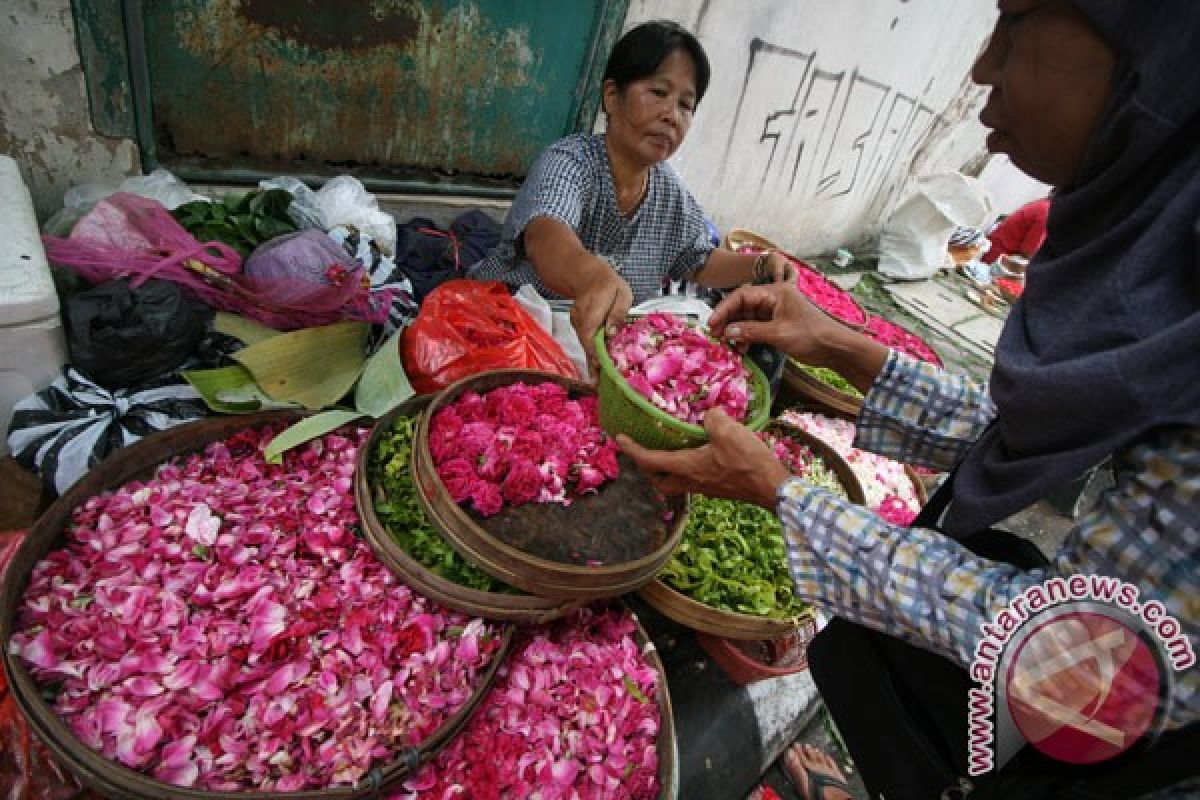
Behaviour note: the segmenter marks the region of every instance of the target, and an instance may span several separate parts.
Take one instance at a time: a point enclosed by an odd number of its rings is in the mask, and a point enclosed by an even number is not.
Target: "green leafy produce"
[[[374,492],[374,505],[376,514],[390,535],[413,559],[434,573],[457,584],[482,591],[513,594],[515,590],[467,562],[442,537],[431,525],[418,501],[410,470],[415,421],[412,417],[397,416],[391,431],[383,432],[369,457],[368,476]]]
[[[175,219],[200,242],[219,241],[232,247],[245,257],[265,241],[298,230],[288,214],[288,209],[293,199],[291,193],[283,189],[253,190],[243,195],[212,202],[198,201],[183,204],[171,212]]]
[[[857,398],[862,398],[864,394],[854,386],[841,375],[832,369],[799,364],[801,369],[818,380],[834,389]]]
[[[809,607],[794,595],[780,523],[773,513],[754,504],[731,500],[694,496],[684,537],[675,554],[658,576],[667,584],[694,600],[716,609],[764,617],[784,619],[795,617]]]

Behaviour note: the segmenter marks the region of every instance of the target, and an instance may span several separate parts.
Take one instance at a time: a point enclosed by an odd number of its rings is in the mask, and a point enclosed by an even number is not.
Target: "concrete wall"
[[[18,161],[22,177],[30,190],[38,217],[43,220],[61,206],[63,192],[75,184],[96,181],[119,182],[122,178],[140,172],[140,161],[134,141],[98,136],[92,129],[69,0],[6,0],[0,13],[0,138],[0,151]]]
[[[915,175],[983,167],[983,129],[974,118],[984,94],[966,78],[995,17],[994,0],[631,0],[626,28],[651,18],[674,18],[696,32],[709,52],[715,74],[687,140],[673,162],[720,229],[751,228],[799,254],[813,254],[872,238]],[[69,0],[9,0],[0,18],[0,148],[17,160],[42,221],[59,208],[64,190],[88,181],[116,181],[141,169],[133,142],[97,136],[91,128]]]
[[[989,34],[996,14],[994,0],[779,0],[771,3],[760,0],[633,0],[626,26],[652,18],[674,18],[697,33],[709,54],[714,76],[686,141],[674,160],[682,176],[720,228],[747,227],[800,254],[813,254],[873,236],[914,175],[979,166],[985,134],[975,116],[987,95],[968,81],[969,69]]]

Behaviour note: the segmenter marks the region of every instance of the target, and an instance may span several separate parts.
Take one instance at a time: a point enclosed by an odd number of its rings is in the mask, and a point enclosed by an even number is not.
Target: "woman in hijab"
[[[987,143],[1033,177],[1056,186],[1045,243],[1028,267],[1027,288],[1002,329],[989,385],[981,389],[830,322],[790,286],[745,287],[727,298],[709,321],[713,333],[739,345],[766,342],[807,363],[835,368],[865,392],[855,446],[951,473],[911,528],[898,527],[790,476],[753,434],[715,411],[705,421],[710,444],[678,453],[652,452],[622,438],[621,444],[666,492],[691,491],[752,501],[779,510],[797,592],[835,617],[809,648],[813,676],[873,797],[1128,797],[1183,784],[1196,796],[1200,671],[1194,664],[1200,614],[1200,85],[1193,73],[1200,41],[1200,4],[1190,0],[1000,0],[997,26],[972,75],[991,92],[980,119],[991,131]],[[990,528],[1111,456],[1116,481],[1077,522],[1049,562],[1029,543]],[[850,796],[810,766],[807,800],[833,800]],[[1067,602],[1050,588],[1071,586]]]

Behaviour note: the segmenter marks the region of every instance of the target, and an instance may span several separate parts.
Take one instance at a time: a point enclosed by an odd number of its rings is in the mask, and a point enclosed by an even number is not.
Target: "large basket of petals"
[[[511,642],[513,627],[451,613],[399,583],[357,536],[351,479],[365,430],[350,425],[282,455],[282,463],[267,462],[261,448],[297,414],[276,413],[210,418],[155,434],[111,456],[57,500],[36,522],[13,559],[0,599],[0,632],[4,669],[14,697],[41,742],[85,785],[111,798],[210,800],[325,799],[377,796],[437,753],[464,725],[496,676]]]
[[[419,500],[412,472],[412,457],[418,415],[432,402],[433,395],[420,395],[395,408],[378,421],[360,452],[355,478],[355,496],[365,538],[378,558],[414,589],[448,607],[474,616],[536,625],[559,617],[578,606],[576,601],[561,601],[526,593],[510,587],[467,561],[442,537],[446,521],[433,515],[433,509]]]
[[[642,589],[639,594],[661,614],[697,631],[737,640],[768,640],[780,637],[811,622],[812,609],[793,595],[781,525],[773,512],[744,502],[693,496],[689,522],[679,549],[657,578]],[[864,491],[854,472],[832,447],[802,430],[775,421],[761,434],[792,472],[859,505],[864,503]]]
[[[675,800],[678,796],[678,754],[667,675],[653,645],[634,613],[618,604],[594,603],[549,624],[522,628],[497,682],[465,729],[429,764],[402,784],[409,797],[515,798],[550,797],[589,800],[620,797],[629,800]]]
[[[702,445],[708,439],[701,420],[708,409],[718,408],[756,432],[762,429],[770,419],[771,394],[768,379],[755,363],[689,325],[683,318],[659,312],[630,322],[610,339],[603,329],[596,334],[595,345],[599,367],[598,382],[601,426],[612,435],[623,433],[648,448],[675,450]]]
[[[614,441],[603,433],[597,421],[595,387],[576,380],[533,370],[499,370],[468,377],[439,392],[417,422],[413,468],[418,497],[445,538],[467,561],[508,585],[543,597],[572,600],[619,596],[643,586],[669,558],[682,535],[687,509],[686,498],[665,498],[653,488],[630,459],[618,453]]]

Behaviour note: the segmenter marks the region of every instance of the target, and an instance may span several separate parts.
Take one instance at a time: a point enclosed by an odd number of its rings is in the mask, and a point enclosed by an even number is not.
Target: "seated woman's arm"
[[[888,525],[872,513],[794,478],[783,483],[778,492],[778,510],[783,522],[790,566],[798,596],[839,616],[925,647],[969,668],[982,635],[981,624],[990,623],[1023,591],[1055,576],[1090,575],[1114,577],[1138,588],[1142,606],[1154,598],[1182,625],[1182,634],[1195,643],[1200,635],[1200,537],[1200,428],[1164,430],[1116,456],[1117,483],[1070,532],[1050,567],[1028,571],[976,556],[957,542],[931,530]],[[1177,676],[1173,720],[1177,723],[1200,720],[1200,672],[1193,668]]]

